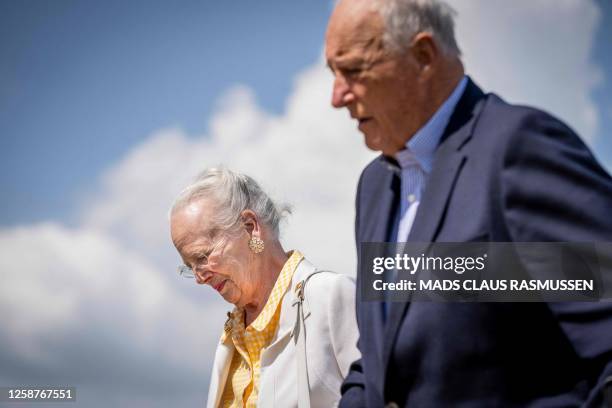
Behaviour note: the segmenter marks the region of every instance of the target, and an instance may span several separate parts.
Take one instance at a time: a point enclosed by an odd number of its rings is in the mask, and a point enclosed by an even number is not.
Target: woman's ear
[[[249,236],[253,236],[260,237],[261,235],[261,230],[260,225],[258,221],[257,215],[251,210],[247,209],[241,213],[242,222],[245,229]]]

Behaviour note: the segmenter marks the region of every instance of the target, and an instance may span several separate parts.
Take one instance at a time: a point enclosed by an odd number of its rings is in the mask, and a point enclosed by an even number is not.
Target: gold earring
[[[252,236],[249,241],[248,244],[249,248],[255,253],[257,254],[261,253],[264,249],[265,245],[264,246],[264,241],[262,240],[258,237]]]

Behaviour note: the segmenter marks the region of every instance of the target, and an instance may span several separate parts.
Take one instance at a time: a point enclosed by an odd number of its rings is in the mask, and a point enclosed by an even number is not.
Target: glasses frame
[[[224,247],[227,242],[228,237],[224,236],[216,241],[208,251],[202,255],[200,255],[198,261],[193,268],[188,265],[183,263],[176,268],[179,275],[185,278],[194,279],[197,271],[205,267],[208,263],[210,256],[217,250],[222,247]]]

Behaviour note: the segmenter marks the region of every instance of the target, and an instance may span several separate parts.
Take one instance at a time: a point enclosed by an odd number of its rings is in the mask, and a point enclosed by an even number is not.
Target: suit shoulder
[[[496,129],[497,132],[509,138],[521,138],[530,133],[551,134],[549,133],[570,135],[570,138],[579,138],[576,134],[569,126],[559,119],[548,112],[531,106],[510,104],[495,94],[489,94],[486,104],[479,121],[479,126],[486,128]]]
[[[489,94],[473,133],[473,148],[480,151],[491,151],[495,157],[502,158],[502,162],[508,161],[513,162],[526,155],[533,156],[553,156],[564,151],[574,151],[587,156],[593,156],[580,137],[568,126],[564,122],[547,112],[533,107],[509,104],[498,96],[494,94]]]

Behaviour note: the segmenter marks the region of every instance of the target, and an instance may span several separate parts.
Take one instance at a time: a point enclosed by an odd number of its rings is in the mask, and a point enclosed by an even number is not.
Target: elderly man
[[[486,94],[465,74],[454,35],[453,10],[440,0],[340,0],[331,16],[326,37],[326,60],[335,77],[331,104],[338,108],[346,107],[357,123],[368,147],[383,153],[363,170],[356,195],[356,245],[362,242],[573,241],[612,241],[612,180],[573,131],[554,117],[535,109],[510,105],[494,94]],[[606,385],[612,381],[612,303],[399,303],[358,301],[357,310],[362,358],[354,363],[343,385],[341,407],[415,406],[601,406]]]

